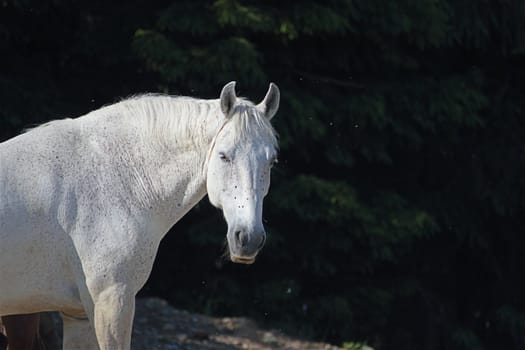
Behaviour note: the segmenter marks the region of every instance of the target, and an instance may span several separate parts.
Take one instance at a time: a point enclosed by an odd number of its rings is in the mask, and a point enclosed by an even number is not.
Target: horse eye
[[[221,152],[219,153],[219,157],[222,161],[226,162],[230,162],[230,160],[226,155],[225,153]]]

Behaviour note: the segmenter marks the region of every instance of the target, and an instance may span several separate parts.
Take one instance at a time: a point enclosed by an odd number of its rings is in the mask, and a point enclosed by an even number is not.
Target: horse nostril
[[[248,242],[248,238],[247,235],[240,230],[239,230],[235,232],[235,239],[237,243],[238,243],[240,247],[244,247],[246,246]]]
[[[260,242],[257,248],[257,250],[263,249],[262,248],[264,245],[266,240],[266,236],[265,233],[262,237]]]

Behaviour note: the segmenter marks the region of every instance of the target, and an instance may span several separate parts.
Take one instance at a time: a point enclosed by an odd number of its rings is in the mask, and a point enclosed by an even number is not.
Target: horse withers
[[[230,259],[238,263],[253,263],[265,240],[262,218],[263,199],[269,190],[271,168],[276,158],[277,140],[270,122],[279,106],[279,89],[272,83],[262,102],[256,105],[235,95],[235,83],[231,82],[222,89],[219,100],[211,100],[153,95],[135,97],[100,109],[78,118],[52,121],[0,144],[0,279],[3,283],[0,292],[0,316],[58,310],[63,318],[63,349],[129,349],[136,294],[148,278],[161,239],[173,225],[207,194],[212,204],[222,210],[228,226],[226,237]]]

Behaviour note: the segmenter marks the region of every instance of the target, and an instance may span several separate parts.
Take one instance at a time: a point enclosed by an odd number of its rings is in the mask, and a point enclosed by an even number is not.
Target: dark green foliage
[[[149,90],[216,98],[222,84],[235,79],[242,95],[262,98],[269,81],[277,82],[282,92],[282,105],[274,123],[280,135],[281,152],[265,207],[268,242],[255,266],[234,266],[221,258],[225,228],[219,212],[203,202],[176,226],[163,242],[154,272],[143,293],[161,295],[180,307],[218,314],[246,315],[305,336],[337,342],[364,342],[377,349],[520,349],[525,347],[525,238],[521,222],[525,207],[525,5],[523,1],[412,0],[244,1],[230,0],[204,1],[188,0],[173,2],[4,1],[0,6],[0,135],[4,140],[30,124],[65,115],[76,115],[129,94]]]

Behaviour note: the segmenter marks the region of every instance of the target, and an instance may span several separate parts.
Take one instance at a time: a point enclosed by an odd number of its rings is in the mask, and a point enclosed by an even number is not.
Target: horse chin
[[[237,256],[232,254],[231,256],[230,254],[230,258],[232,262],[242,264],[253,264],[255,261],[255,257],[243,257]]]

